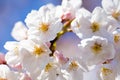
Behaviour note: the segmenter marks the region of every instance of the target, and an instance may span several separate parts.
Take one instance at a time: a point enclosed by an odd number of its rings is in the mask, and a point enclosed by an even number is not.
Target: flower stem
[[[59,38],[63,35],[68,32],[71,32],[70,27],[70,25],[72,21],[71,19],[70,21],[66,22],[63,27],[62,31],[61,31],[58,33],[56,38],[52,41],[51,42],[50,50],[53,52],[49,55],[52,56],[53,56],[54,51],[56,50],[57,44],[56,43],[58,39],[59,41]]]

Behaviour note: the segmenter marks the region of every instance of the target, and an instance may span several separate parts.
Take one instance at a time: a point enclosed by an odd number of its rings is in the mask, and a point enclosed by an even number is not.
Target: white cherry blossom
[[[64,78],[65,73],[61,72],[61,71],[59,67],[56,63],[52,62],[49,62],[42,71],[40,75],[37,80],[66,80],[65,76]]]
[[[62,0],[62,1],[61,5],[56,7],[57,12],[56,10],[56,16],[60,18],[61,18],[63,23],[67,21],[69,21],[75,18],[75,15],[78,9],[80,9],[80,8],[82,4],[82,0]],[[74,6],[73,4],[74,2]]]
[[[80,48],[82,53],[81,54],[83,61],[85,61],[86,64],[90,66],[92,65],[96,65],[100,63],[102,63],[108,59],[110,59],[114,58],[115,54],[115,50],[113,46],[112,42],[110,42],[105,38],[97,36],[93,36],[92,38],[83,39],[79,45],[77,46]]]
[[[120,1],[119,0],[102,0],[102,6],[108,15],[112,16],[113,18],[119,21],[120,19]],[[107,2],[109,1],[109,3]],[[106,6],[106,4],[107,4],[107,5]]]
[[[75,14],[76,18],[80,16],[81,15],[85,17],[86,18],[90,19],[92,15],[92,13],[86,9],[84,8],[79,8],[81,9],[77,10],[76,15]]]
[[[114,45],[116,49],[116,51],[120,49],[120,29],[118,29],[114,31],[113,34]]]
[[[65,69],[68,73],[68,75],[67,80],[75,80],[73,79],[78,80],[83,80],[83,76],[84,68],[86,67],[82,68],[83,66],[80,61],[76,58],[73,58],[69,59],[69,60],[65,65]]]
[[[54,13],[53,15],[54,10],[50,10],[47,6],[43,6],[43,7],[38,10],[40,11],[35,10],[31,11],[32,12],[28,14],[26,19],[25,20],[26,23],[29,29],[28,28],[28,32],[29,38],[35,38],[41,40],[43,42],[48,42],[52,40],[56,37],[58,32],[61,30],[63,25],[62,26],[61,19],[55,17]]]
[[[111,39],[111,37],[107,30],[108,24],[106,14],[102,8],[98,7],[96,7],[93,11],[90,18],[88,15],[88,17],[84,15],[82,15],[82,13],[74,20],[73,21],[71,24],[73,32],[75,32],[78,36],[80,38],[84,39],[85,38],[89,38],[93,36],[101,36],[106,38]],[[100,15],[102,16],[99,16]]]
[[[82,0],[62,0],[62,4],[60,4],[64,7],[62,8],[66,8],[71,9],[71,8],[78,9],[80,8],[82,4]],[[73,4],[74,2],[74,6]]]
[[[9,41],[5,43],[4,47],[7,51],[8,49],[8,51],[5,56],[5,59],[8,65],[9,64],[10,66],[14,66],[21,63],[22,61],[23,55],[19,52],[21,51],[20,47],[20,43],[15,41]],[[23,52],[23,54],[24,54],[24,53]]]
[[[102,80],[115,80],[115,79],[117,75],[117,66],[115,65],[117,65],[115,61],[110,61],[109,63],[105,64],[102,65],[100,69],[100,76]]]
[[[33,78],[31,79],[36,79],[39,74],[40,74],[42,69],[44,69],[45,65],[47,64],[50,59],[49,55],[51,52],[48,47],[48,46],[38,41],[26,40],[22,41],[21,40],[22,49],[21,53],[25,53],[23,54],[24,56],[22,60],[22,64],[23,68],[29,72],[31,77]]]
[[[113,29],[113,30],[119,27],[120,27],[119,24],[120,26],[119,20],[120,22],[120,1],[119,0],[102,0],[102,6],[106,13],[107,13],[109,21],[112,26],[111,29]],[[109,3],[107,2],[109,1]],[[106,6],[106,4],[107,4],[107,5]]]

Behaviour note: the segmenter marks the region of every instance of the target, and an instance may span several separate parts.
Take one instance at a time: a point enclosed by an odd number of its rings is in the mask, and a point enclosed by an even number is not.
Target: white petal
[[[19,73],[12,71],[11,70],[7,65],[0,65],[0,78],[2,78],[6,80],[18,80],[20,76]]]
[[[110,14],[115,10],[116,10],[115,6],[112,0],[102,0],[102,5],[105,10],[108,14]]]
[[[22,60],[20,56],[16,54],[19,54],[17,53],[10,51],[12,52],[8,52],[5,56],[5,59],[7,63],[8,64],[12,66],[17,65],[15,64],[21,63],[21,59]]]
[[[11,34],[13,38],[17,40],[18,41],[19,41],[23,40],[27,38],[27,29],[25,25],[20,21],[19,22],[15,22],[17,23],[15,24]]]
[[[91,16],[91,12],[84,8],[80,8],[76,13],[76,17],[80,16],[81,15],[87,18],[90,18]]]
[[[15,41],[9,41],[5,43],[4,48],[8,50],[12,50],[17,46],[18,46],[19,43]]]

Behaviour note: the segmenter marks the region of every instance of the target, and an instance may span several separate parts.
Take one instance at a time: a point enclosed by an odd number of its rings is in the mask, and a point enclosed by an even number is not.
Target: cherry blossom
[[[52,4],[47,4],[41,7],[37,10],[33,10],[26,16],[25,20],[25,24],[20,21],[16,22],[11,33],[11,34],[15,41],[7,41],[3,47],[8,51],[4,54],[0,53],[0,80],[90,80],[120,80],[120,68],[119,70],[120,64],[120,28],[119,30],[120,25],[119,21],[120,21],[120,0],[101,0],[102,7],[96,6],[93,11],[89,11],[82,6],[82,0],[62,0],[61,4],[56,6]],[[65,36],[71,33],[76,37],[75,40],[73,36],[70,36],[70,39]]]

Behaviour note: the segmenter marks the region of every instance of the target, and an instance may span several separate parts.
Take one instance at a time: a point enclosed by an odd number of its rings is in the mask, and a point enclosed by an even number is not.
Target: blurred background
[[[12,41],[14,40],[11,35],[11,32],[15,22],[19,21],[23,21],[24,23],[24,18],[25,20],[27,14],[30,12],[31,12],[32,9],[37,9],[41,8],[39,7],[48,3],[54,3],[52,4],[57,5],[61,3],[61,0],[0,0],[0,52],[6,53],[5,52],[7,51],[3,48],[3,44],[4,45],[6,41]],[[89,10],[91,11],[95,8],[94,7],[101,4],[101,0],[83,0],[83,6]],[[72,33],[72,35],[70,34],[67,35],[75,36]]]

